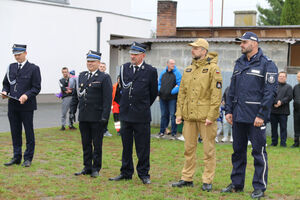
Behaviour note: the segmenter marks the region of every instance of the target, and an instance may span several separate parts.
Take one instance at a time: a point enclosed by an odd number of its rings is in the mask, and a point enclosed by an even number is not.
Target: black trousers
[[[270,120],[271,122],[271,130],[272,144],[278,145],[278,123],[280,126],[280,144],[282,145],[286,145],[287,133],[287,124],[288,116],[283,114],[282,115],[278,114],[271,114]]]
[[[144,123],[137,123],[127,122],[121,121],[121,135],[123,147],[122,157],[122,161],[121,174],[129,178],[131,178],[134,172],[133,160],[132,156],[133,150],[133,138],[135,141],[136,152],[138,159],[138,161],[136,169],[138,173],[139,178],[150,178],[149,172],[150,168],[150,122]]]
[[[83,159],[84,165],[86,170],[98,171],[99,172],[102,166],[102,150],[103,134],[103,130],[104,126],[102,123],[98,122],[84,122],[80,121],[79,123],[79,127],[81,135],[83,154]]]
[[[26,149],[24,153],[24,160],[27,160],[32,161],[34,154],[35,145],[35,141],[33,125],[33,111],[15,111],[9,110],[8,112],[8,116],[10,124],[11,133],[13,146],[14,158],[20,159],[21,161],[22,157],[22,123],[23,125],[25,130],[26,140]]]

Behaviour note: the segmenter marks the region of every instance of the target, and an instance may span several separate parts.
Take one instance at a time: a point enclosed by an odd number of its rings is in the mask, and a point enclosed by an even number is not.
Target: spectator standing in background
[[[168,126],[171,117],[171,137],[172,139],[176,139],[177,127],[175,120],[176,120],[175,111],[176,113],[176,107],[177,97],[179,89],[181,79],[181,75],[175,64],[175,60],[171,59],[170,58],[167,62],[167,67],[161,73],[159,77],[158,84],[158,94],[160,98],[161,119],[160,126],[160,133],[158,133],[158,137],[163,137],[166,129]]]
[[[291,86],[292,85],[287,84],[286,81],[287,77],[287,73],[282,71],[283,72],[279,72],[278,77],[278,82],[277,95],[274,101],[274,103],[271,110],[271,125],[272,141],[271,146],[277,146],[278,142],[278,123],[280,126],[280,146],[282,147],[286,147],[287,131],[287,127],[288,115],[290,115],[289,102],[292,100],[293,96],[293,90]]]

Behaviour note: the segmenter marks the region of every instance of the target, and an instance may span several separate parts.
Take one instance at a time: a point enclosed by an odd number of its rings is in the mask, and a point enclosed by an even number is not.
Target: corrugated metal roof
[[[259,30],[266,29],[300,29],[300,25],[280,25],[276,26],[212,26],[201,26],[203,27],[196,26],[176,27],[176,29],[200,29],[198,30],[207,29],[241,29],[261,29]]]
[[[110,40],[108,41],[110,45],[117,46],[122,46],[131,45],[134,41],[140,43],[174,43],[185,42],[185,43],[194,41],[197,38],[137,38],[135,39],[124,39]],[[281,42],[293,44],[298,41],[300,41],[300,38],[265,38],[267,39],[261,38],[260,41],[263,42]],[[215,43],[222,42],[228,43],[232,42],[235,42],[235,38],[204,38],[209,42],[217,42]]]

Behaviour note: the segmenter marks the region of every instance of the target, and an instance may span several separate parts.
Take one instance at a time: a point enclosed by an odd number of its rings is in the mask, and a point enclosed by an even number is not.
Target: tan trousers
[[[211,184],[215,175],[216,161],[215,139],[217,132],[217,123],[213,121],[213,124],[206,126],[204,122],[198,122],[184,121],[183,131],[183,135],[185,139],[185,153],[184,151],[185,160],[184,167],[182,171],[182,175],[181,180],[188,181],[193,181],[193,177],[195,173],[196,165],[196,152],[198,139],[199,132],[202,139],[204,151],[204,171],[202,175],[202,182],[204,183]]]

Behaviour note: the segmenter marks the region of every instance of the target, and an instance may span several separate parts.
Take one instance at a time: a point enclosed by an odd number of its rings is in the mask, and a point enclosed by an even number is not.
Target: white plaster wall
[[[69,0],[70,6],[73,6],[85,8],[94,9],[112,12],[126,15],[130,15],[131,7],[131,0],[108,0],[110,1],[104,0]]]
[[[119,35],[129,37],[150,37],[150,21],[141,19],[99,12],[76,9],[65,7],[47,5],[10,0],[0,0],[0,53],[1,57],[0,62],[0,75],[1,83],[8,65],[15,61],[10,49],[14,43],[28,44],[28,60],[40,66],[42,75],[42,89],[41,93],[54,93],[59,91],[58,80],[61,76],[61,68],[65,66],[76,70],[76,74],[81,71],[86,70],[86,63],[85,56],[89,49],[96,50],[97,46],[97,28],[96,17],[102,17],[100,49],[102,53],[102,60],[109,66],[110,48],[108,42],[111,34]]]

